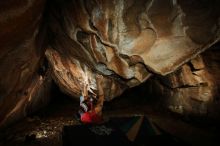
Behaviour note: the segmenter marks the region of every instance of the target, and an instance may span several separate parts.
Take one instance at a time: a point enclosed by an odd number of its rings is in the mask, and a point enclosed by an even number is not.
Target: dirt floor
[[[77,110],[78,106],[78,102],[71,99],[65,95],[59,94],[53,99],[49,105],[40,111],[28,117],[6,129],[0,132],[0,146],[62,146],[62,132],[63,126],[72,125],[78,125],[82,124],[74,118],[74,114]],[[181,117],[173,114],[161,108],[158,104],[151,100],[142,98],[143,99],[135,99],[131,97],[127,98],[122,96],[122,97],[114,99],[113,101],[105,104],[103,115],[106,121],[112,117],[127,117],[137,115],[145,115],[162,129],[168,133],[177,137],[181,139],[190,145],[213,145],[220,144],[218,140],[220,134],[218,126],[210,124],[213,122],[201,122],[201,119],[193,120],[194,122],[188,117]]]

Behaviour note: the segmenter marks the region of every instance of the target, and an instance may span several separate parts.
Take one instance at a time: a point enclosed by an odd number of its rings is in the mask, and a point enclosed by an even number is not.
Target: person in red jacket
[[[96,94],[92,93],[89,94],[88,91],[88,84],[85,85],[83,91],[82,90],[82,95],[80,98],[80,107],[78,113],[80,117],[81,122],[87,124],[101,123],[102,121],[102,111],[104,100],[104,94],[102,86],[102,82],[103,78],[101,75],[97,75],[96,77],[96,81],[97,85],[98,97]]]

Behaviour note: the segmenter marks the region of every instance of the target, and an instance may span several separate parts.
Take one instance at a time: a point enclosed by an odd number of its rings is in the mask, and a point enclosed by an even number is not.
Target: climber
[[[79,117],[81,122],[86,124],[95,123],[101,123],[102,121],[102,110],[104,99],[104,94],[102,86],[101,87],[103,77],[101,75],[97,75],[96,78],[97,87],[98,93],[98,98],[97,95],[95,93],[89,92],[88,91],[88,84],[85,84],[83,89],[82,91],[82,95],[80,98],[80,107],[78,113],[78,117]]]

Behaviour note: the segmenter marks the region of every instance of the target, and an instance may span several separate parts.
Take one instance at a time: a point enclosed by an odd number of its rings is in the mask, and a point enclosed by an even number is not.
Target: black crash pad
[[[76,126],[64,126],[63,131],[62,139],[63,143],[63,146],[108,146],[131,146],[132,144],[127,138],[125,134],[118,129],[110,126],[104,125],[80,125]]]

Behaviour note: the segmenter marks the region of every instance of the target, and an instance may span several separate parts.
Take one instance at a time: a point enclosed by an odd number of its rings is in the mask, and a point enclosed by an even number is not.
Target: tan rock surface
[[[218,2],[211,2],[205,1],[201,2],[195,1],[159,0],[126,0],[96,1],[90,0],[86,1],[78,0],[72,0],[63,2],[56,1],[50,8],[50,19],[49,24],[51,31],[51,48],[57,51],[62,60],[68,60],[70,66],[64,66],[63,69],[70,73],[73,77],[75,72],[71,72],[71,64],[80,67],[86,65],[93,73],[97,72],[104,75],[113,77],[113,79],[120,80],[125,86],[132,87],[138,85],[147,80],[152,73],[166,75],[174,71],[179,67],[190,60],[216,42],[220,39],[219,32],[219,15],[217,5]],[[79,94],[79,89],[74,90],[69,86],[75,86],[79,83],[72,80],[61,81],[63,75],[58,75],[54,72],[54,78],[61,88],[70,94]],[[191,76],[184,76],[190,79],[182,79],[184,84],[194,85],[202,83],[203,79],[195,74],[201,74],[195,71]],[[49,60],[53,67],[59,69],[59,66],[54,63],[55,61],[50,56]],[[189,66],[184,66],[182,74],[187,74],[190,70]],[[194,67],[200,69],[201,65],[197,64],[198,61],[195,60],[192,65],[196,64]],[[111,91],[112,96],[119,95]],[[74,70],[77,72],[80,70]],[[82,78],[80,75],[78,78]]]
[[[17,120],[25,116],[32,111],[34,111],[43,105],[47,103],[49,97],[46,90],[50,88],[51,79],[50,75],[47,79],[43,76],[39,74],[40,67],[43,61],[45,48],[45,32],[44,25],[42,25],[42,20],[45,4],[44,0],[8,0],[4,1],[0,1],[0,112],[0,127],[4,126]]]
[[[188,115],[204,116],[208,116],[216,119],[216,115],[219,110],[219,81],[217,75],[218,71],[217,66],[220,66],[219,62],[217,63],[213,56],[219,56],[219,53],[213,53],[213,51],[206,51],[202,55],[197,57],[181,67],[180,69],[164,77],[156,78],[152,79],[150,87],[152,90],[149,92],[157,97],[161,97],[161,106],[164,106],[173,112],[178,113],[182,115]],[[211,64],[208,62],[212,62]]]

